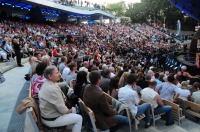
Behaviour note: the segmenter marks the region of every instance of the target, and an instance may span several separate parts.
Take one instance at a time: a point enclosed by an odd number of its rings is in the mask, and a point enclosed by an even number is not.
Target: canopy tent
[[[184,13],[198,21],[200,21],[200,0],[168,0],[168,1],[180,10],[184,12]]]

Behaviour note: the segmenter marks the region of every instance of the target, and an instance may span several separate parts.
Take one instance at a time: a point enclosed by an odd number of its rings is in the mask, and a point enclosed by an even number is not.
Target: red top
[[[56,57],[58,56],[57,48],[56,47],[53,51],[53,56]]]

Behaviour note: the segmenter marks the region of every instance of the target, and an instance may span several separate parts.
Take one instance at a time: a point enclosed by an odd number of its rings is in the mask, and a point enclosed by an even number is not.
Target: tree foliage
[[[182,24],[182,27],[187,30],[194,30],[192,29],[196,24],[197,26],[197,22],[191,18],[187,19],[184,18],[184,14],[170,3],[168,0],[141,0],[141,3],[135,3],[129,4],[126,11],[124,15],[130,17],[133,23],[134,22],[141,23],[145,22],[154,23],[165,23],[166,27],[173,29],[177,28],[176,27],[177,20],[181,20]]]
[[[125,1],[120,1],[120,2],[109,4],[106,6],[106,10],[112,14],[119,17],[122,16],[124,16],[126,11],[126,6]]]
[[[166,20],[168,16],[169,18],[168,14],[173,15],[179,15],[182,13],[179,11],[174,7],[166,0],[141,0],[141,3],[139,3],[129,4],[126,13],[127,16],[131,17],[132,21],[135,22],[156,22],[163,22],[165,17],[166,18]],[[173,18],[172,16],[171,18]],[[171,13],[172,12],[174,13]]]
[[[117,3],[110,4],[107,6],[106,7],[107,11],[111,13],[116,16],[125,16],[130,17],[133,23],[161,23],[161,24],[165,23],[166,27],[172,29],[176,29],[177,25],[177,20],[180,20],[182,24],[182,29],[189,30],[194,30],[194,26],[197,25],[197,21],[196,21],[191,18],[184,18],[184,14],[170,3],[168,0],[141,0],[141,3],[133,3],[126,5],[124,1],[121,1]]]

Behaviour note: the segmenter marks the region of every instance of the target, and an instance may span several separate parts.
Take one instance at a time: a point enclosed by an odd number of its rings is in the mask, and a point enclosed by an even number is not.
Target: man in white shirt
[[[69,69],[68,64],[71,62],[67,62],[67,65],[66,63],[64,70],[63,68],[62,76],[64,80],[65,78],[70,72],[70,67]]]
[[[193,99],[195,103],[200,104],[200,88],[197,88],[198,91],[194,92],[193,91],[192,98]]]
[[[141,91],[141,95],[143,96],[141,96],[144,101],[150,104],[154,107],[155,114],[160,114],[166,112],[167,116],[166,123],[167,126],[174,124],[174,122],[172,112],[172,107],[170,106],[164,106],[164,105],[160,96],[155,90],[156,90],[156,83],[157,85],[156,81],[150,81],[149,83],[149,87],[146,88]]]
[[[113,67],[109,67],[110,72],[111,70],[110,78],[116,77],[115,76],[115,68]]]
[[[140,105],[139,106],[140,99],[137,93],[134,89],[136,89],[136,82],[137,76],[133,74],[130,74],[127,78],[127,85],[119,89],[118,94],[119,101],[121,101],[121,102],[126,104],[130,107],[131,113],[133,117],[137,117],[140,116],[140,115],[145,113],[146,116],[145,121],[146,121],[145,128],[148,128],[150,125],[150,105],[146,103],[144,103]]]

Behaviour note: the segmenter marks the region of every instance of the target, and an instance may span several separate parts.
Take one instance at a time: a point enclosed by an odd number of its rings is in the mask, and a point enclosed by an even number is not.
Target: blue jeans
[[[169,125],[173,123],[175,121],[173,120],[172,107],[170,106],[165,106],[161,107],[157,106],[159,107],[155,108],[155,114],[161,114],[165,112],[166,114],[166,119],[167,117],[166,121],[166,125]]]
[[[145,120],[146,123],[150,123],[151,119],[150,114],[151,109],[149,104],[145,103],[142,104],[138,106],[138,110],[136,116],[134,117],[137,117],[141,115],[141,114],[145,114],[146,115]]]
[[[124,116],[120,115],[115,115],[115,117],[117,121],[117,125],[114,126],[110,128],[110,132],[114,132],[118,129],[122,127],[124,125],[128,125],[129,123],[128,118]]]
[[[115,116],[117,120],[117,124],[122,125],[130,123],[129,122],[127,117],[120,115],[115,115]]]

